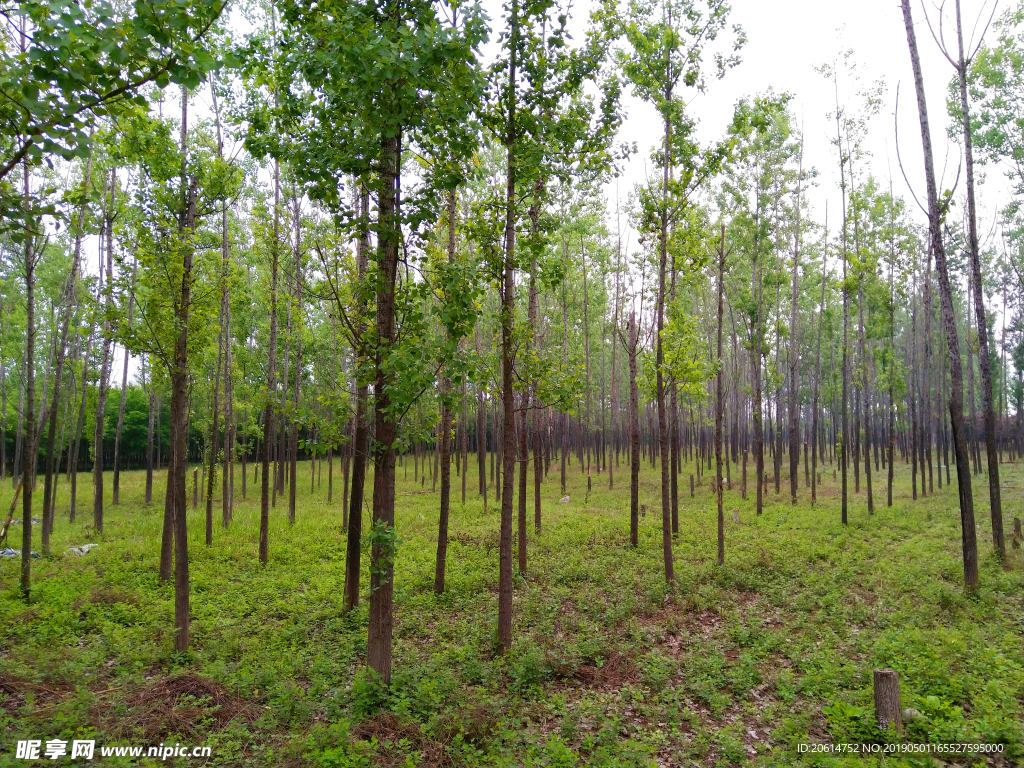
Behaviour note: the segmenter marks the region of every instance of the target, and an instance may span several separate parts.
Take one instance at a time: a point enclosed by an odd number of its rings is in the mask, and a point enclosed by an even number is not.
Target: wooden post
[[[891,728],[897,732],[902,732],[902,714],[900,699],[898,673],[890,669],[874,669],[873,674],[874,698],[877,721],[880,729],[886,730]]]
[[[692,498],[694,497],[694,478],[693,474],[690,474],[689,478],[691,499]]]

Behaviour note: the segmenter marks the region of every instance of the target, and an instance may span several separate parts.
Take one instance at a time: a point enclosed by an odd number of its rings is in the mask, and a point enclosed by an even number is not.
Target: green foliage
[[[25,211],[9,178],[13,169],[24,158],[34,165],[87,157],[92,149],[92,127],[97,117],[130,115],[149,106],[140,89],[151,82],[162,88],[173,82],[194,89],[220,62],[202,44],[224,8],[224,2],[195,2],[191,0],[155,0],[133,4],[127,14],[124,7],[106,0],[54,4],[40,0],[26,0],[4,10],[4,17],[16,25],[25,24],[24,52],[9,44],[0,49],[0,90],[4,97],[0,111],[6,128],[0,146],[0,204],[10,237],[20,237],[17,225]],[[50,190],[44,190],[38,197],[45,198]]]
[[[842,701],[837,701],[830,706],[821,709],[828,719],[831,731],[837,742],[860,743],[876,743],[882,740],[882,734],[875,720],[875,715],[872,707],[849,704]]]
[[[714,565],[714,518],[698,512],[713,503],[707,484],[682,508],[676,549],[679,584],[670,588],[659,573],[661,525],[647,515],[636,551],[628,546],[628,485],[596,483],[586,510],[558,504],[556,486],[544,485],[545,532],[531,539],[531,575],[514,587],[521,636],[506,656],[492,656],[488,638],[496,585],[497,521],[475,495],[452,507],[447,593],[432,594],[437,498],[398,472],[397,520],[405,542],[395,556],[395,672],[387,689],[365,664],[367,608],[341,613],[345,542],[336,473],[335,502],[325,503],[325,484],[310,492],[308,463],[300,465],[296,522],[289,527],[280,502],[270,517],[278,543],[264,569],[251,556],[258,535],[259,497],[236,501],[234,522],[206,550],[200,525],[190,530],[195,649],[186,659],[175,655],[169,632],[170,592],[155,579],[161,505],[142,506],[144,472],[122,472],[121,505],[108,510],[104,541],[86,556],[63,555],[65,547],[83,542],[85,521],[56,520],[52,558],[39,560],[39,592],[29,607],[11,590],[0,591],[0,619],[6,631],[5,683],[27,693],[5,701],[7,738],[64,738],[93,727],[99,740],[142,738],[125,723],[153,724],[135,694],[182,672],[210,679],[222,688],[222,711],[201,696],[168,707],[223,764],[275,765],[287,760],[318,766],[364,766],[421,761],[424,750],[466,765],[644,765],[667,753],[704,764],[808,765],[798,748],[823,721],[834,742],[885,740],[873,723],[870,669],[885,666],[899,671],[904,705],[922,713],[907,723],[907,741],[999,743],[1011,764],[1021,758],[1020,716],[1024,668],[1019,657],[1019,569],[1008,573],[986,559],[979,596],[965,600],[954,582],[961,568],[949,542],[959,536],[954,487],[911,503],[908,468],[897,464],[896,507],[867,514],[855,506],[848,529],[831,522],[839,504],[827,472],[815,508],[770,494],[760,518],[734,488],[725,502],[740,509],[741,524],[727,523],[727,565]],[[587,481],[574,463],[568,475],[570,497],[583,498]],[[644,467],[640,492],[656,495],[657,474]],[[18,564],[4,559],[0,575],[9,584]],[[58,509],[67,504],[67,485],[59,484]],[[217,711],[239,712],[225,721]]]

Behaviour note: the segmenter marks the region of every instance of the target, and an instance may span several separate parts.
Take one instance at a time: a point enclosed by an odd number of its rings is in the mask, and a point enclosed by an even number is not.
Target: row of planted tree
[[[164,497],[159,577],[175,582],[176,647],[189,647],[188,509],[204,506],[206,546],[231,523],[237,499],[260,498],[259,562],[273,564],[270,518],[279,507],[295,522],[300,459],[308,459],[310,489],[342,505],[347,548],[343,609],[359,603],[362,542],[370,543],[368,665],[390,679],[397,470],[440,492],[435,591],[444,592],[451,493],[500,510],[497,645],[511,646],[513,573],[528,574],[528,536],[542,534],[542,510],[573,471],[587,474],[588,497],[629,479],[631,544],[639,546],[640,465],[660,471],[660,508],[665,577],[670,581],[682,498],[707,481],[717,497],[719,563],[725,563],[723,491],[754,495],[758,515],[772,492],[815,504],[825,466],[840,483],[840,517],[894,503],[895,463],[908,463],[912,499],[956,481],[961,503],[965,584],[979,581],[971,475],[987,472],[993,548],[1005,562],[998,465],[1024,451],[1024,318],[1020,221],[1013,201],[999,216],[1001,237],[979,238],[972,164],[972,98],[990,118],[1006,95],[975,71],[1002,50],[1020,50],[1019,11],[1007,11],[994,27],[995,44],[952,58],[960,86],[949,106],[965,149],[966,207],[938,192],[910,2],[903,3],[924,146],[926,227],[873,171],[864,140],[880,105],[881,85],[862,83],[848,55],[820,68],[837,97],[823,123],[833,134],[840,204],[816,220],[807,196],[815,181],[788,94],[771,91],[740,101],[718,140],[701,144],[689,100],[737,65],[745,36],[721,1],[600,4],[579,44],[568,34],[569,16],[554,3],[514,0],[506,6],[490,65],[478,54],[489,35],[481,9],[456,3],[276,3],[236,11],[180,0],[166,4],[176,23],[106,5],[69,5],[64,16],[31,2],[8,30],[12,52],[4,66],[38,82],[29,114],[12,113],[19,132],[3,146],[4,262],[0,362],[0,473],[10,464],[23,499],[21,590],[30,596],[35,478],[42,474],[41,547],[48,555],[56,517],[75,522],[80,465],[92,467],[91,525],[102,536],[107,495],[104,470],[113,468],[112,504],[122,503],[119,472],[127,456],[143,457],[146,503]],[[615,143],[625,89],[654,107],[663,128],[650,179],[621,196],[614,180],[634,151]],[[989,161],[1001,152],[982,119],[976,142]],[[78,51],[66,45],[85,18],[98,32]],[[97,79],[84,90],[59,78],[60,68]],[[56,504],[62,476],[69,485],[69,509]],[[250,34],[230,40],[243,10]],[[132,46],[102,36],[116,24]]]

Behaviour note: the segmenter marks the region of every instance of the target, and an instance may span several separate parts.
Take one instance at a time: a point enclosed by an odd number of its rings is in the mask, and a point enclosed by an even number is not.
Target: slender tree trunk
[[[365,302],[360,299],[357,308],[356,343],[353,350],[356,360],[352,370],[356,392],[353,420],[352,461],[352,475],[348,503],[346,562],[343,607],[346,612],[359,604],[360,564],[363,501],[366,463],[369,450],[368,424],[365,416],[368,387],[361,373],[362,363],[366,362],[366,351],[363,346],[366,327],[363,320],[366,310]],[[360,219],[360,236],[356,247],[357,279],[361,286],[367,278],[369,239],[369,190],[360,189],[357,208]],[[365,295],[365,291],[360,290],[358,296]]]
[[[628,422],[630,449],[630,540],[632,547],[638,547],[639,503],[639,478],[641,459],[639,412],[639,393],[637,379],[637,349],[639,341],[637,323],[635,313],[631,310],[629,315],[628,326],[629,341],[627,347],[629,370],[629,407]]]
[[[513,489],[515,462],[515,399],[512,370],[514,350],[515,293],[516,187],[516,159],[517,139],[515,115],[518,108],[516,94],[517,72],[517,56],[519,45],[519,2],[513,0],[510,4],[510,33],[506,115],[507,119],[504,141],[507,153],[507,167],[505,213],[505,243],[500,315],[501,339],[501,386],[503,413],[502,449],[501,508],[499,546],[499,574],[497,640],[500,651],[510,651],[512,642],[512,598],[513,584],[512,557]]]
[[[24,367],[23,379],[25,388],[24,425],[23,446],[28,455],[22,458],[22,546],[20,576],[20,590],[25,602],[29,601],[31,589],[32,505],[33,496],[36,446],[35,397],[35,342],[36,338],[35,315],[35,270],[37,258],[33,233],[26,232],[23,246],[24,260],[26,327]],[[23,165],[24,195],[24,215],[29,216],[30,200],[30,171],[27,161]],[[22,31],[22,53],[25,47],[24,25]]]
[[[205,533],[207,546],[212,546],[213,538],[213,491],[215,483],[215,471],[218,457],[217,452],[219,433],[218,425],[219,409],[219,403],[218,399],[224,348],[224,304],[222,295],[220,311],[220,330],[218,336],[218,354],[212,398],[212,422],[209,442],[208,473],[206,478],[205,501]]]
[[[762,328],[763,324],[762,313],[763,308],[761,271],[757,251],[758,245],[755,235],[754,254],[754,261],[752,273],[752,294],[756,297],[757,311],[751,330],[752,347],[751,352],[752,413],[756,485],[756,515],[762,514],[763,508],[764,478],[764,445],[761,380],[761,362],[763,346]],[[746,469],[744,464],[744,478]]]
[[[661,465],[662,539],[665,577],[668,582],[674,581],[674,574],[671,531],[670,480],[671,467],[669,461],[668,433],[669,429],[666,404],[666,389],[664,377],[664,352],[662,338],[666,298],[666,274],[668,255],[668,185],[670,150],[670,125],[666,118],[664,134],[664,152],[662,198],[662,206],[659,237],[660,252],[656,312],[656,390],[659,439],[658,443]]]
[[[233,511],[234,467],[234,458],[237,426],[233,414],[232,361],[230,291],[231,275],[227,204],[222,205],[221,216],[222,290],[221,331],[224,353],[224,432],[222,482],[222,528],[227,529],[231,520]],[[214,79],[211,73],[210,86],[216,129],[218,158],[223,159],[223,142],[219,105]],[[245,482],[243,466],[243,487]],[[211,465],[211,477],[213,473]]]
[[[269,511],[271,502],[270,478],[272,445],[275,434],[274,408],[277,399],[276,358],[278,330],[277,299],[280,237],[279,239],[280,189],[280,175],[279,162],[275,159],[274,168],[274,204],[271,252],[271,300],[269,324],[267,398],[264,408],[261,478],[261,495],[259,549],[259,563],[266,564],[268,560]]]
[[[93,525],[98,534],[103,534],[104,493],[103,472],[103,445],[105,406],[109,385],[109,372],[112,335],[109,320],[104,319],[102,330],[103,347],[95,415],[93,472],[94,476]],[[109,197],[105,214],[104,230],[106,237],[107,277],[107,293],[106,304],[108,314],[112,309],[112,242],[113,210],[116,180],[116,171],[111,170]],[[99,268],[102,272],[103,266],[102,262]]]
[[[816,502],[818,446],[819,395],[821,373],[821,339],[823,332],[823,323],[825,311],[826,289],[827,280],[826,267],[828,238],[827,211],[826,207],[826,215],[824,239],[822,271],[822,290],[819,308],[817,340],[814,370],[814,386],[812,398],[812,419],[811,438],[812,442],[811,453],[812,464],[811,469],[811,505],[814,506]]]
[[[168,470],[168,487],[171,488],[174,548],[175,620],[175,648],[179,653],[188,650],[190,637],[189,572],[186,514],[187,510],[186,489],[189,361],[188,356],[188,329],[191,306],[193,255],[193,234],[196,222],[197,180],[186,176],[187,92],[183,86],[182,96],[181,154],[182,158],[181,184],[182,188],[182,206],[179,222],[179,237],[189,242],[183,243],[183,264],[181,285],[174,298],[175,325],[179,329],[175,339],[171,375],[171,448],[172,466]]]
[[[293,398],[293,417],[291,421],[289,453],[290,467],[289,504],[288,510],[290,526],[295,523],[295,514],[297,487],[298,418],[301,399],[302,375],[302,331],[304,319],[303,292],[302,280],[300,211],[294,183],[292,189],[293,205],[293,221],[295,241],[294,247],[295,269],[295,299],[297,314],[295,321],[296,345],[295,360],[295,382]]]
[[[849,293],[847,282],[848,242],[848,217],[846,189],[845,160],[842,148],[843,142],[837,82],[836,87],[836,107],[837,143],[840,153],[841,186],[842,194],[842,245],[843,283],[842,287],[843,305],[842,376],[841,411],[841,434],[837,442],[841,473],[841,518],[843,526],[848,524],[848,477],[849,453],[848,448],[851,442],[849,432],[849,400],[850,378],[849,351]]]
[[[442,399],[440,407],[440,442],[441,482],[440,509],[435,569],[434,592],[440,594],[444,593],[448,537],[451,487],[451,466],[450,449],[451,413],[442,400],[450,388],[450,380],[443,370],[439,382],[439,389]],[[456,236],[456,217],[457,205],[456,190],[451,190],[448,196],[448,264],[455,264]],[[521,542],[522,547],[526,542]]]
[[[968,100],[967,77],[970,62],[965,59],[961,18],[960,0],[955,0],[958,49],[959,56],[957,69],[963,131],[967,180],[969,251],[971,280],[974,286],[974,308],[978,330],[979,355],[981,375],[990,499],[990,512],[994,550],[1005,567],[1009,565],[1006,556],[1001,506],[999,467],[995,413],[993,402],[993,383],[987,319],[985,311],[977,228],[973,158],[973,140],[970,125],[970,105]]]
[[[125,419],[126,401],[128,381],[129,350],[125,347],[124,351],[125,357],[123,367],[117,425],[115,433],[115,445],[113,463],[112,502],[115,506],[119,504],[120,486],[119,488],[121,459],[121,440]],[[128,319],[129,326],[133,325],[134,301],[134,289],[129,296]],[[137,269],[137,260],[133,259],[133,266],[132,285],[134,286]]]
[[[542,526],[541,497],[542,468],[539,402],[529,402],[536,401],[536,382],[529,382],[527,402],[528,407],[524,416],[524,427],[529,427],[533,445],[534,475],[534,518],[535,532],[539,534]],[[538,296],[536,278],[538,271],[536,258],[532,259],[528,296],[528,318],[531,330],[530,349],[539,355]],[[540,202],[545,190],[545,179],[537,178],[534,187],[535,202],[530,211],[532,233],[535,237],[539,229],[539,218]],[[526,572],[526,559],[524,551],[520,556],[522,574]],[[522,545],[525,550],[526,536],[522,537]],[[524,449],[524,462],[527,457]]]
[[[42,532],[42,545],[44,554],[49,554],[50,538],[54,524],[56,495],[54,462],[57,456],[54,452],[54,445],[57,411],[59,400],[71,319],[74,314],[75,298],[80,267],[82,236],[85,214],[84,203],[79,210],[77,232],[76,230],[71,272],[67,282],[61,304],[64,309],[64,314],[55,368],[55,382],[50,411],[47,438],[47,459],[44,486]],[[87,189],[91,182],[92,158],[87,163],[82,187]],[[0,480],[3,474],[4,456],[0,452]],[[6,443],[6,433],[0,433],[0,442]],[[6,421],[6,398],[4,398],[4,409],[3,420]],[[0,387],[4,386],[4,382],[0,380]]]
[[[483,498],[484,510],[487,510],[487,485],[486,464],[487,442],[486,419],[486,407],[484,399],[484,390],[482,385],[477,385],[477,405],[476,412],[477,446],[479,493]],[[478,320],[476,331],[476,350],[479,357],[482,353],[480,325]]]
[[[145,498],[145,503],[147,507],[152,503],[153,487],[154,453],[154,432],[155,398],[154,386],[152,372],[152,359],[148,358],[148,369],[149,378],[147,390],[148,400],[146,465]]]
[[[677,385],[675,379],[671,376],[669,386],[669,459],[671,468],[670,487],[671,521],[673,534],[677,534],[679,529],[678,512],[678,466],[679,462],[678,417]],[[673,262],[671,271],[670,290],[671,301],[675,302],[676,286],[676,271],[673,258]]]
[[[797,405],[798,387],[798,366],[799,350],[797,320],[799,266],[800,251],[801,196],[803,144],[801,139],[800,158],[796,199],[796,216],[791,291],[789,362],[789,441],[790,478],[791,503],[796,506],[797,500],[799,451],[799,413]]]
[[[725,250],[725,224],[723,219],[721,226],[721,235],[718,258],[717,303],[717,349],[718,371],[716,379],[715,434],[716,476],[717,527],[718,539],[718,565],[724,565],[725,555],[724,520],[722,477],[722,438],[724,414],[724,366],[722,356],[723,296],[724,288]]]
[[[943,320],[946,332],[952,383],[949,402],[959,486],[965,583],[968,590],[976,589],[978,581],[977,550],[970,468],[963,425],[963,388],[959,341],[953,313],[952,293],[940,227],[941,215],[933,162],[931,141],[924,86],[911,12],[910,0],[901,0],[916,89],[925,163],[929,219],[929,235],[938,270]]]

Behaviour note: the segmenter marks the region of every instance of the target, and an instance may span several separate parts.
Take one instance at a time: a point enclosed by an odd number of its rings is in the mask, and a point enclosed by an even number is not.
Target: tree
[[[643,228],[657,233],[660,251],[655,319],[657,401],[662,480],[663,555],[666,581],[674,580],[670,509],[669,423],[665,397],[664,354],[662,339],[666,301],[669,230],[697,187],[717,172],[726,155],[725,147],[717,146],[703,152],[693,137],[695,122],[687,113],[682,88],[705,91],[704,50],[726,26],[729,7],[723,0],[709,0],[706,4],[688,0],[663,0],[660,4],[651,0],[634,0],[627,8],[623,29],[631,51],[620,53],[620,63],[637,96],[655,106],[663,124],[662,146],[655,158],[662,172],[660,192],[649,188],[641,197]],[[714,55],[718,78],[739,61],[734,52],[731,56]],[[735,53],[745,41],[741,28],[733,26]]]
[[[909,0],[902,0],[902,8],[916,91],[924,157],[929,231],[929,245],[935,258],[939,281],[942,318],[947,340],[951,378],[949,402],[957,471],[961,516],[963,561],[965,585],[968,590],[974,590],[978,583],[978,565],[970,466],[963,421],[963,387],[959,340],[953,310],[952,293],[941,230],[941,223],[949,204],[949,196],[939,199],[935,175],[929,124],[923,77]]]
[[[418,194],[402,190],[402,163],[407,144],[429,146],[443,136],[453,154],[464,160],[476,146],[468,117],[481,87],[474,51],[486,34],[478,11],[463,13],[461,26],[443,24],[439,14],[444,5],[422,0],[389,0],[383,4],[330,2],[308,7],[299,3],[285,3],[282,8],[282,66],[285,74],[299,76],[278,103],[256,113],[248,144],[255,150],[286,157],[313,197],[340,211],[344,210],[336,173],[355,175],[377,199],[377,216],[373,228],[378,245],[370,278],[376,299],[376,318],[370,357],[373,365],[374,473],[368,664],[386,683],[390,682],[393,591],[395,468],[399,421],[423,391],[420,377],[399,374],[409,356],[409,338],[399,338],[395,308],[407,306],[398,291],[398,259],[406,227],[415,233],[431,216],[437,190],[454,188],[457,181],[441,173],[431,174]],[[288,119],[287,136],[274,134],[273,119],[280,113]],[[367,70],[365,61],[375,61],[376,67]]]
[[[1007,565],[1002,516],[995,411],[993,402],[994,394],[988,324],[985,308],[977,225],[977,211],[975,191],[973,133],[970,102],[968,95],[968,82],[971,68],[982,44],[984,33],[973,51],[965,55],[960,0],[955,0],[955,11],[957,42],[957,53],[954,59],[942,40],[938,46],[957,73],[959,118],[962,132],[966,177],[968,254],[978,336],[979,358],[982,381],[982,396],[989,481],[990,511],[994,550],[1002,563]]]

